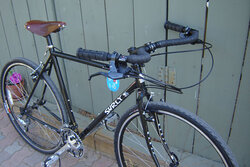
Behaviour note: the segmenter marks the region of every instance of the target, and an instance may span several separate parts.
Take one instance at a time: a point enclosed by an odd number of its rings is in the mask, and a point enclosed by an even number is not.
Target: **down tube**
[[[88,126],[88,127],[83,130],[79,135],[82,140],[95,128],[98,124],[99,123],[104,119],[116,108],[129,96],[134,92],[134,90],[138,88],[136,82],[132,82],[129,87],[114,100],[108,107],[93,120]]]

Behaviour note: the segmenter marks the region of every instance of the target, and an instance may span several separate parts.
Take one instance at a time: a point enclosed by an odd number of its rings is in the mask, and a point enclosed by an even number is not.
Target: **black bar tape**
[[[110,60],[110,58],[109,53],[101,51],[88,50],[86,49],[79,48],[77,51],[77,57],[88,60],[92,59],[97,60],[106,61]]]
[[[156,42],[155,41],[156,48],[166,47],[167,46],[171,46],[187,44],[191,44],[197,42],[197,41],[199,37],[199,32],[197,30],[193,29],[189,29],[188,35],[184,38],[172,39],[168,40],[164,40]],[[167,29],[173,30],[184,34],[187,29],[187,27],[180,25],[167,21],[164,26]]]
[[[79,48],[77,51],[77,57],[87,60],[94,59],[94,60],[109,61],[111,59],[111,55],[109,53],[100,51],[96,51]],[[146,52],[144,47],[137,49],[136,54],[137,52],[137,55],[133,54],[128,56],[122,55],[121,56],[127,57],[126,62],[134,64],[142,64],[150,61],[151,57],[148,52]],[[117,56],[116,60],[118,58]]]
[[[134,56],[132,51],[132,55],[127,56],[127,62],[134,64],[137,63],[137,64],[141,64],[149,62],[151,59],[151,57],[149,53],[145,51],[145,48],[143,47],[137,49],[135,49],[137,50],[133,52],[137,54],[135,55]]]
[[[187,37],[183,38],[174,39],[166,40],[159,41],[155,43],[157,48],[159,48],[169,46],[181,45],[186,44],[191,44],[197,42],[199,36],[199,32],[195,30],[191,30],[190,33],[191,35]]]
[[[169,29],[179,32],[183,32],[184,31],[186,27],[185,27],[181,25],[180,25],[167,21],[164,26],[166,28],[164,29]]]

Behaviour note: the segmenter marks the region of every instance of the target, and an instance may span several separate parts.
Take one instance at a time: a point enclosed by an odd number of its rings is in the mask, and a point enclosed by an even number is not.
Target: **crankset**
[[[68,146],[69,149],[67,151],[73,156],[77,158],[79,158],[83,156],[83,152],[84,148],[83,144],[80,138],[75,132],[70,129],[67,129],[64,133],[64,135],[63,135],[65,139],[64,140]]]
[[[58,160],[60,164],[60,155],[66,151],[71,155],[77,158],[79,158],[83,156],[84,146],[79,136],[72,130],[67,128],[63,128],[62,131],[62,135],[64,146],[62,147],[56,152],[52,155],[47,158],[44,162],[43,165],[44,167],[48,167],[50,166]]]

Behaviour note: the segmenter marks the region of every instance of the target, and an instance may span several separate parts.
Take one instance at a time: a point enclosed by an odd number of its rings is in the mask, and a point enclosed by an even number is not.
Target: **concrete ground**
[[[40,167],[42,162],[47,158],[47,155],[42,154],[31,148],[19,135],[14,128],[9,119],[3,108],[0,108],[0,167]],[[83,157],[79,159],[75,158],[68,154],[63,154],[61,157],[61,166],[64,167],[116,167],[117,165],[115,158],[101,152],[96,151],[89,147],[85,146],[85,153]]]

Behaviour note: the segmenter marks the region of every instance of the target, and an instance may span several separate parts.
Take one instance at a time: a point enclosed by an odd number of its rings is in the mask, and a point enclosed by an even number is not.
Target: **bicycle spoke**
[[[8,111],[6,112],[10,115],[12,123],[19,133],[32,147],[42,152],[47,153],[51,153],[57,150],[60,146],[61,135],[60,134],[60,128],[62,128],[63,122],[61,110],[63,102],[61,102],[61,98],[56,87],[46,73],[43,74],[42,77],[37,83],[36,87],[34,87],[35,82],[34,78],[30,74],[35,72],[39,73],[37,70],[39,66],[32,62],[26,59],[22,58],[17,58],[10,63],[5,67],[6,69],[2,77],[3,79],[1,85],[3,85],[2,88],[4,102],[7,106]],[[20,78],[21,75],[22,81],[20,82],[17,80],[10,82],[10,78]],[[29,103],[27,105],[27,99],[30,99]],[[31,97],[31,90],[34,90]],[[11,76],[15,71],[15,75]]]
[[[46,106],[42,105],[42,107],[46,109],[49,113],[49,114],[55,118],[56,120],[61,122],[62,121],[60,117],[59,117],[55,114],[48,108]]]
[[[165,110],[153,109],[159,117],[157,124],[146,115],[149,133],[151,138],[151,143],[160,166],[196,167],[197,166],[202,167],[228,167],[220,158],[221,154],[216,151],[218,151],[210,141],[197,127],[187,120],[175,114],[176,110],[169,112],[167,106]],[[118,164],[123,164],[128,161],[130,164],[129,166],[140,166],[142,165],[155,166],[154,161],[148,149],[146,142],[142,124],[140,121],[140,115],[136,107],[128,111],[121,119],[123,122],[118,124],[118,128],[115,134],[121,144],[117,145],[118,151],[116,148],[116,157],[118,161]],[[159,132],[163,123],[165,120],[164,136],[159,135]],[[153,107],[158,105],[162,109],[165,103],[162,103],[162,107],[159,103],[154,103]],[[178,114],[185,114],[184,111],[180,111]],[[164,148],[165,143],[170,148]],[[200,126],[205,124],[201,122],[199,122]],[[149,110],[151,106],[149,103]],[[193,119],[196,121],[197,118]],[[164,137],[164,140],[161,138]]]
[[[60,130],[52,126],[41,120],[36,118],[37,117],[30,116],[32,115],[27,114],[27,118],[28,117],[34,120],[40,124],[38,125],[42,125],[49,128],[54,131],[58,133],[60,133]]]
[[[146,163],[144,159],[143,159],[139,156],[131,149],[127,146],[125,146],[127,149],[128,150],[135,156],[140,160],[146,165],[150,167],[151,166],[147,163]]]

